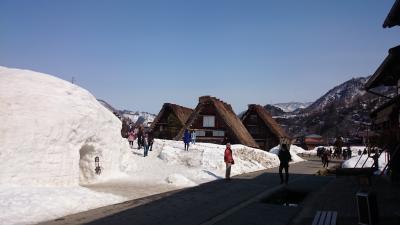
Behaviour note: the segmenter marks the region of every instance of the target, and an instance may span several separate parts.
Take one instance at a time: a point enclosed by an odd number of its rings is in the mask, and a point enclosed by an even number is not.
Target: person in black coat
[[[289,162],[292,160],[291,157],[288,147],[286,144],[282,144],[280,149],[278,155],[280,162],[279,168],[279,172],[281,183],[281,184],[285,183],[286,184],[288,183],[289,175]],[[282,172],[283,168],[285,171],[285,179],[283,179],[283,176]]]
[[[137,140],[138,145],[138,149],[140,149],[143,145],[144,147],[143,143],[144,145],[143,141],[144,137],[144,129],[142,125],[140,125],[138,131],[137,137],[138,141]]]
[[[149,131],[148,134],[148,145],[149,151],[152,151],[152,149],[154,141],[154,136],[152,131]]]

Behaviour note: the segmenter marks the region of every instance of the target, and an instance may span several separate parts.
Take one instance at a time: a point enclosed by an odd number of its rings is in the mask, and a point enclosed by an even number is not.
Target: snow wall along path
[[[121,121],[105,108],[87,91],[73,84],[52,76],[27,70],[13,69],[0,66],[0,184],[8,183],[17,184],[55,186],[68,186],[91,182],[107,177],[119,171],[120,153],[126,143],[120,136]],[[102,169],[101,177],[95,174],[95,164],[94,159],[98,155]]]

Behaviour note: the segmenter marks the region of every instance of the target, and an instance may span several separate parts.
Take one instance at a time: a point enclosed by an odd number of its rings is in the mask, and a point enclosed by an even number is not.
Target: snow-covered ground
[[[87,91],[75,85],[52,76],[27,70],[14,69],[0,67],[0,212],[0,224],[31,224],[98,207],[128,200],[133,197],[141,197],[163,191],[196,185],[223,177],[225,169],[223,157],[225,147],[220,145],[200,143],[192,145],[189,152],[184,152],[182,142],[155,139],[153,150],[148,157],[143,157],[143,150],[130,149],[126,140],[120,137],[121,121],[105,108]],[[235,164],[232,168],[232,175],[250,172],[277,166],[279,161],[275,154],[270,153],[240,145],[232,145]],[[124,195],[123,184],[130,184],[145,189],[131,195]],[[95,174],[95,164],[94,159],[97,155],[100,159],[101,175]],[[95,190],[107,190],[112,184],[121,189],[104,193]]]
[[[295,145],[291,145],[290,150],[292,160],[292,164],[293,163],[304,161],[299,155],[300,154],[307,152],[307,151],[302,148]],[[277,155],[278,155],[280,148],[280,146],[278,145],[270,150],[269,152],[274,154]]]
[[[367,168],[372,166],[374,162],[372,158],[368,158],[368,155],[366,154],[364,155],[358,156],[358,155],[351,158],[342,163],[342,167],[345,168],[361,168],[365,162],[364,168]],[[388,156],[386,152],[383,152],[380,156],[378,161],[379,169],[380,173],[384,169],[388,162]]]
[[[153,150],[148,157],[143,157],[143,149],[139,150],[134,148],[127,152],[123,157],[124,172],[132,176],[132,179],[138,182],[149,183],[169,184],[182,187],[195,185],[224,177],[225,172],[224,155],[225,146],[206,143],[198,143],[191,145],[189,151],[184,151],[184,147],[183,143],[179,141],[163,140],[156,139],[154,145]],[[239,174],[275,167],[279,164],[279,160],[276,155],[261,150],[248,147],[241,145],[232,145],[233,156],[236,164],[232,166],[232,176]]]

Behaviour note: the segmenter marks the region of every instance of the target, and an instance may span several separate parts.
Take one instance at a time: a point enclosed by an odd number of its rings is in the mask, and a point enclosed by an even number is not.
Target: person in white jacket
[[[192,144],[195,144],[196,140],[196,137],[197,135],[195,130],[193,130],[191,134],[191,138]]]

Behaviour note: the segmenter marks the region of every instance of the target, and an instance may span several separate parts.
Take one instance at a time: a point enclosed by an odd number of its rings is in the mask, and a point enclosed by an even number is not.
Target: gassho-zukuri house
[[[248,110],[243,113],[241,117],[242,122],[253,138],[261,149],[268,151],[272,148],[278,145],[282,142],[282,139],[287,140],[292,140],[286,133],[280,125],[275,121],[267,110],[263,106],[254,104],[248,105]]]
[[[191,115],[184,126],[175,138],[175,140],[181,140],[186,129],[196,131],[197,139],[198,142],[205,142],[219,144],[224,144],[227,142],[234,144],[242,144],[250,147],[259,148],[259,147],[233,110],[230,105],[214,97],[208,96],[203,96],[199,98],[199,102],[193,113]]]
[[[186,122],[189,117],[193,112],[193,109],[174,104],[169,103],[165,103],[157,116],[154,120],[150,128],[153,133],[155,138],[166,139],[172,140],[177,136],[180,130],[184,127]]]

